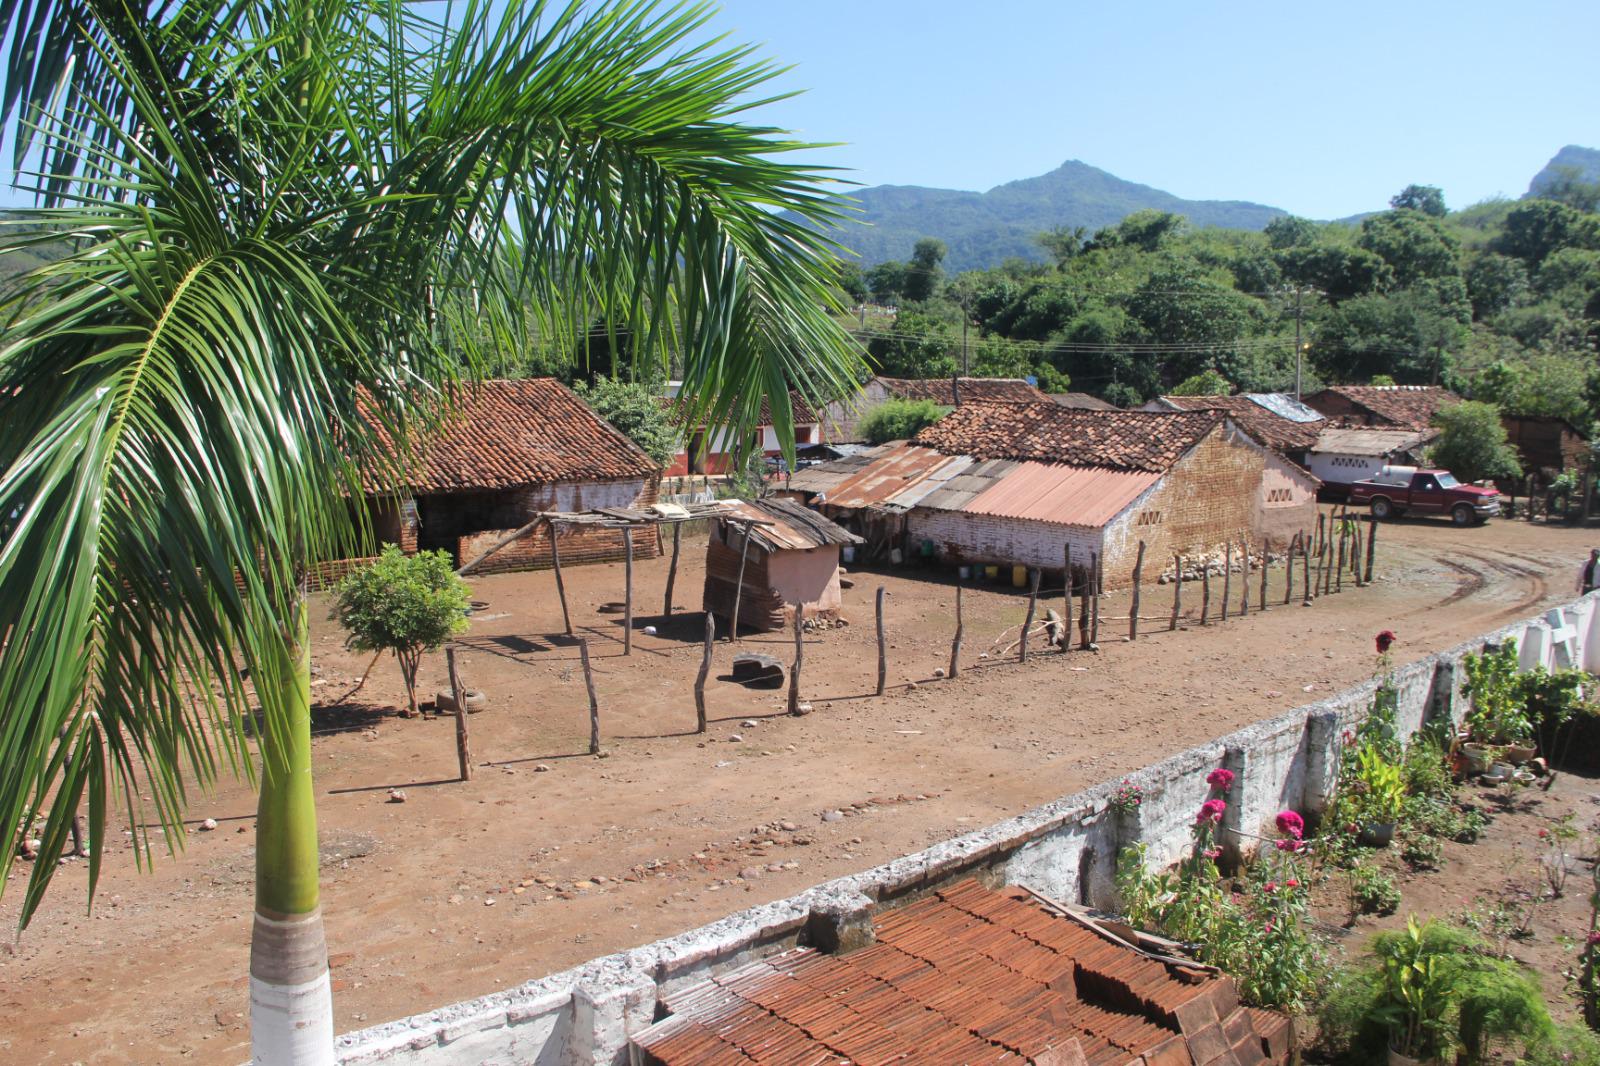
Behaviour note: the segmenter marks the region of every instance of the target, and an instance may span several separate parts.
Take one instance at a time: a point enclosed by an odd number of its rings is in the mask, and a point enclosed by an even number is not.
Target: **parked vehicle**
[[[1369,505],[1374,518],[1383,519],[1408,513],[1448,515],[1456,526],[1478,525],[1499,512],[1498,492],[1493,489],[1461,484],[1448,471],[1419,469],[1411,466],[1387,466],[1376,476],[1352,483],[1348,502],[1355,505]]]

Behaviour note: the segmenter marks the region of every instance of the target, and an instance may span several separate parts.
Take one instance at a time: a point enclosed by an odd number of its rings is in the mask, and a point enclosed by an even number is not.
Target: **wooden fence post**
[[[1303,531],[1301,544],[1302,554],[1302,601],[1304,606],[1310,606],[1313,601],[1313,596],[1311,578],[1311,547],[1312,537],[1308,531]]]
[[[1363,584],[1361,559],[1362,549],[1362,534],[1361,525],[1357,519],[1349,518],[1351,525],[1351,532],[1349,562],[1355,585],[1359,588]]]
[[[791,670],[787,712],[791,715],[799,715],[799,690],[801,671],[803,660],[803,637],[804,603],[797,601],[794,606],[794,623],[795,657]]]
[[[1288,544],[1285,561],[1286,569],[1286,577],[1283,604],[1285,606],[1289,605],[1292,599],[1293,585],[1293,575],[1295,559],[1298,552],[1300,534],[1297,532]]]
[[[705,699],[705,687],[712,661],[715,636],[714,614],[708,609],[705,613],[705,632],[702,661],[697,676],[694,689],[697,715],[697,733],[705,733],[707,729],[707,715]]]
[[[1232,558],[1230,541],[1225,542],[1223,565],[1224,579],[1220,620],[1224,623],[1228,620],[1229,612],[1229,601],[1231,597],[1231,564]]]
[[[876,595],[876,632],[878,655],[878,664],[876,694],[880,696],[884,695],[886,690],[887,659],[885,629],[885,607],[886,587],[879,585]]]
[[[1269,608],[1268,597],[1269,590],[1268,582],[1271,539],[1264,536],[1260,552],[1260,563],[1261,575],[1260,588],[1258,596],[1258,610],[1265,611]]]
[[[1069,652],[1072,644],[1073,608],[1072,600],[1073,594],[1072,586],[1073,579],[1070,542],[1066,542],[1064,546],[1064,596],[1063,637],[1060,650],[1064,653]]]
[[[554,574],[564,621],[565,633],[570,636],[573,632],[565,589],[559,553],[558,541],[559,529],[558,523],[553,522],[546,522],[549,533]]]
[[[583,638],[579,644],[580,653],[589,706],[590,726],[590,734],[589,755],[599,755],[601,750],[600,741],[600,733],[599,710],[590,657],[588,638]]]
[[[460,781],[468,781],[472,780],[472,769],[467,718],[466,700],[467,692],[459,677],[456,660],[455,646],[446,647],[447,668],[450,682],[455,713],[456,737]],[[99,846],[100,842],[96,840],[95,847]]]
[[[740,557],[740,564],[735,589],[733,612],[730,618],[729,633],[728,639],[733,642],[738,640],[739,616],[744,578],[746,567],[751,527],[746,524],[742,529],[743,538]],[[730,528],[739,529],[738,525],[730,524]]]
[[[1092,578],[1086,577],[1085,587],[1080,597],[1078,626],[1081,649],[1087,649],[1091,643],[1090,630],[1091,604],[1092,598]],[[1091,573],[1093,564],[1091,559]]]
[[[1173,608],[1169,625],[1169,631],[1177,630],[1181,609],[1181,589],[1183,578],[1183,558],[1181,554],[1174,553],[1175,564]]]
[[[1019,662],[1027,662],[1029,633],[1035,616],[1038,592],[1041,578],[1041,569],[1035,566],[1032,570],[1028,608],[1021,636]]]
[[[1375,517],[1369,516],[1365,558],[1365,582],[1370,585],[1373,580],[1373,575],[1377,522]]]
[[[1250,546],[1248,538],[1241,543],[1241,597],[1239,611],[1241,617],[1248,615],[1249,605],[1248,601],[1250,585],[1249,567],[1250,563]]]
[[[1099,553],[1091,552],[1091,577],[1089,646],[1098,646],[1098,630],[1100,618],[1099,598],[1101,589],[1102,571]]]
[[[1337,560],[1335,584],[1335,591],[1342,592],[1342,582],[1347,561],[1348,539],[1349,529],[1342,512],[1337,520],[1339,524],[1339,532],[1337,552]]]
[[[950,663],[947,676],[951,678],[957,677],[959,672],[959,660],[963,637],[963,618],[962,585],[958,576],[956,586],[956,625],[951,648]]]
[[[673,544],[671,560],[665,590],[663,615],[670,616],[673,608],[673,594],[681,547],[682,522],[673,522],[672,526],[673,530]]]
[[[1130,616],[1129,641],[1136,641],[1138,633],[1138,627],[1141,591],[1142,566],[1145,555],[1146,545],[1144,541],[1139,540],[1135,563],[1132,574],[1133,587]]]
[[[632,622],[633,618],[633,547],[632,528],[625,527],[622,531],[625,545],[625,588],[624,611],[624,656],[631,655]]]
[[[1202,604],[1200,618],[1200,624],[1208,627],[1211,599],[1211,581],[1209,556],[1204,556],[1202,560]]]

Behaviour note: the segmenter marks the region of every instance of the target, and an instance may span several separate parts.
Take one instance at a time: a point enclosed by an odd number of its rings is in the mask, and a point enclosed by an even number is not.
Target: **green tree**
[[[1127,215],[1120,223],[1096,233],[1092,243],[1100,248],[1122,246],[1153,253],[1188,230],[1188,220],[1183,216],[1154,209],[1143,209]]]
[[[1492,242],[1495,251],[1524,260],[1531,269],[1536,269],[1552,253],[1562,248],[1600,249],[1600,217],[1551,200],[1534,199],[1519,203],[1507,212],[1501,233]]]
[[[1512,478],[1520,476],[1522,471],[1515,449],[1508,443],[1499,408],[1491,404],[1475,401],[1464,401],[1439,410],[1434,420],[1441,432],[1431,451],[1430,461],[1454,474],[1460,481],[1473,482],[1489,478]]]
[[[1161,376],[1170,380],[1182,380],[1214,366],[1228,377],[1237,376],[1241,355],[1233,346],[1245,337],[1263,313],[1260,304],[1217,281],[1191,261],[1174,260],[1153,271],[1143,285],[1126,301],[1128,315],[1139,324],[1146,339],[1157,345],[1183,345],[1182,349],[1166,356]]]
[[[896,304],[905,291],[907,279],[907,268],[905,263],[897,261],[886,261],[875,265],[865,273],[864,280],[874,300],[881,304]]]
[[[856,262],[848,260],[841,260],[837,268],[838,286],[855,303],[865,302],[869,294],[869,288],[864,273]]]
[[[920,378],[947,377],[957,372],[958,366],[955,356],[956,345],[949,325],[929,313],[917,311],[900,311],[887,335],[879,334],[869,341],[868,350],[874,364],[882,374],[893,377]]]
[[[937,292],[942,275],[942,263],[947,253],[947,247],[943,241],[929,236],[916,241],[911,258],[905,269],[903,292],[907,299],[916,302],[926,302]]]
[[[1233,391],[1233,385],[1215,369],[1208,369],[1202,373],[1189,377],[1172,388],[1169,395],[1182,396],[1207,396],[1230,395]]]
[[[950,410],[927,400],[888,400],[868,412],[858,423],[858,430],[869,443],[880,444],[895,440],[905,440],[914,437],[921,429],[934,424]]]
[[[1465,280],[1475,319],[1489,318],[1509,308],[1524,297],[1530,287],[1527,267],[1521,260],[1491,252],[1483,252],[1473,257],[1467,266]]]
[[[1294,215],[1285,215],[1272,219],[1263,229],[1271,249],[1282,250],[1316,243],[1320,227],[1314,222]]]
[[[1088,240],[1088,232],[1085,226],[1072,227],[1058,226],[1035,236],[1035,242],[1051,256],[1058,268],[1062,268],[1083,250]]]
[[[1405,288],[1422,279],[1459,276],[1459,243],[1438,219],[1417,210],[1402,207],[1363,220],[1357,243],[1361,247],[1378,255],[1392,268],[1397,285]]]
[[[1440,378],[1449,366],[1449,355],[1464,343],[1468,332],[1453,305],[1442,305],[1436,293],[1418,290],[1394,294],[1375,294],[1347,300],[1331,311],[1316,329],[1312,354],[1325,378],[1335,381],[1364,381],[1385,372],[1404,384],[1425,384]]]
[[[1600,209],[1600,182],[1588,181],[1582,168],[1575,166],[1562,166],[1556,168],[1553,176],[1543,181],[1537,192],[1538,198],[1554,201],[1583,212],[1593,213]]]
[[[1448,213],[1442,190],[1436,186],[1411,184],[1390,200],[1390,207],[1396,209],[1412,209],[1434,218],[1444,218]]]
[[[1388,289],[1394,282],[1394,271],[1381,256],[1364,248],[1339,244],[1312,244],[1292,247],[1278,255],[1278,262],[1285,277],[1298,284],[1319,290],[1334,302]]]
[[[46,855],[58,850],[86,798],[92,842],[88,887],[96,886],[113,798],[128,804],[128,823],[181,833],[189,777],[207,785],[223,769],[259,776],[251,1024],[257,1062],[332,1063],[332,1016],[320,911],[311,742],[307,574],[314,563],[368,549],[359,512],[367,483],[404,484],[409,455],[448,416],[457,378],[484,365],[479,331],[510,339],[530,306],[544,335],[570,343],[586,334],[592,314],[629,333],[637,362],[681,361],[695,421],[752,428],[768,396],[780,436],[792,441],[791,382],[814,398],[847,391],[860,364],[853,341],[834,321],[834,249],[819,233],[836,221],[819,175],[776,154],[803,146],[738,118],[774,70],[740,49],[705,45],[706,9],[665,10],[646,0],[602,7],[468,4],[449,13],[416,5],[250,0],[192,6],[47,2],[0,6],[0,30],[14,39],[51,42],[45,50],[11,50],[1,96],[24,158],[41,162],[43,210],[21,213],[26,222],[73,234],[73,254],[30,275],[5,305],[6,341],[0,353],[0,512],[12,523],[0,556],[0,764],[0,873],[10,873],[16,829],[44,818]],[[35,863],[19,911],[30,919],[58,865]],[[140,829],[133,843],[145,860],[151,839]]]
[[[408,696],[408,717],[417,715],[416,680],[422,656],[468,628],[466,613],[470,605],[468,585],[455,574],[452,558],[444,551],[423,551],[409,557],[393,544],[385,546],[377,560],[350,573],[336,586],[334,616],[347,632],[346,646],[359,651],[392,652],[400,666]]]
[[[601,375],[592,383],[576,383],[573,389],[594,411],[631,440],[656,462],[663,466],[672,460],[678,450],[681,435],[667,408],[661,403],[657,389],[645,383],[617,380]]]

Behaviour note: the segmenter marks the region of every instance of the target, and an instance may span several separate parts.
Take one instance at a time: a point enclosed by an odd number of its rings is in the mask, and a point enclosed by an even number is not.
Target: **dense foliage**
[[[612,379],[600,374],[593,383],[577,382],[573,389],[589,406],[637,445],[659,464],[667,465],[676,453],[680,435],[667,410],[659,400],[660,390],[648,384]]]
[[[401,667],[408,695],[410,715],[417,714],[416,679],[422,655],[467,629],[468,587],[455,573],[451,557],[444,551],[424,551],[408,556],[391,543],[374,562],[352,572],[336,587],[334,615],[347,633],[347,646],[357,650],[393,653]]]
[[[881,444],[894,440],[909,439],[923,428],[936,422],[949,410],[929,400],[890,400],[876,407],[861,419],[858,429],[863,438],[873,444]]]

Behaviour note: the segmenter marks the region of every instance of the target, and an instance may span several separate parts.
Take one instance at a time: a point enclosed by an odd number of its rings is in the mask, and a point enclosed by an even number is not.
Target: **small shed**
[[[724,502],[713,523],[708,541],[703,608],[727,620],[737,611],[739,624],[762,631],[782,630],[792,621],[794,604],[804,604],[807,618],[837,619],[842,600],[839,572],[841,546],[861,543],[860,538],[799,503],[790,499],[770,498],[754,501]]]
[[[1501,420],[1507,434],[1508,442],[1517,450],[1525,473],[1552,477],[1568,469],[1582,470],[1589,456],[1589,443],[1587,437],[1569,422],[1559,417],[1504,414]]]

